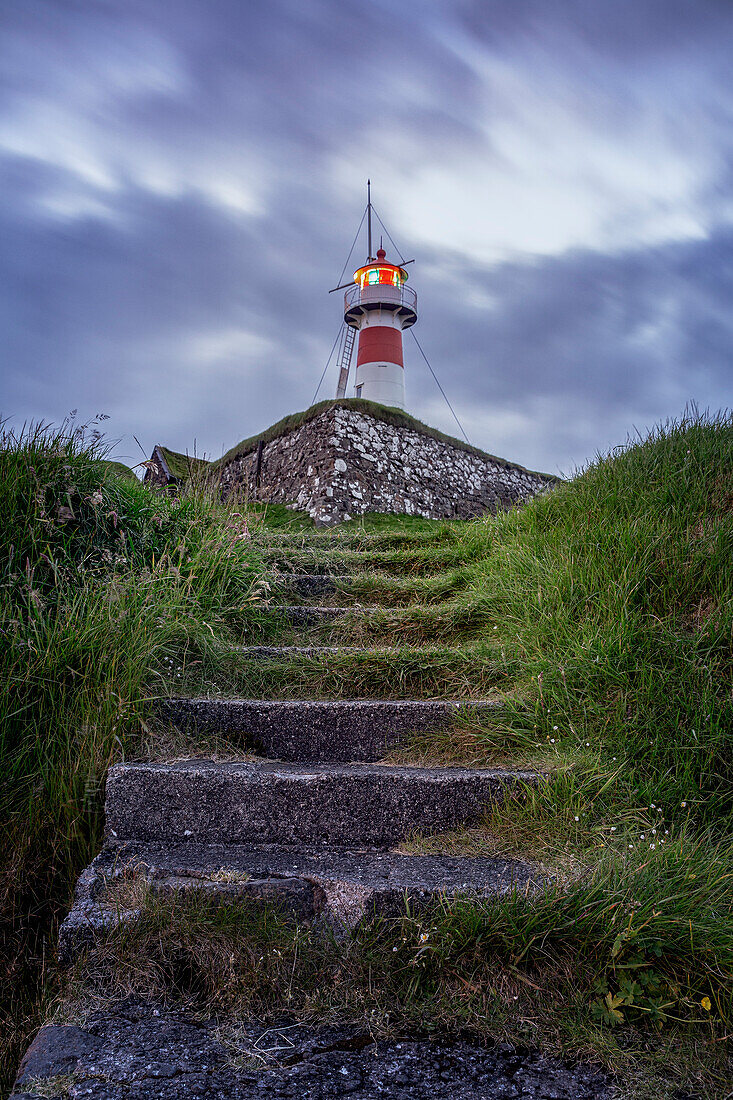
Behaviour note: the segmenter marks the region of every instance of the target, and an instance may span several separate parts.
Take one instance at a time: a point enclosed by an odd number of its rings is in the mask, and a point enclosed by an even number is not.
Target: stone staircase
[[[279,592],[287,644],[242,647],[237,653],[243,669],[272,671],[277,692],[260,678],[259,698],[170,698],[159,703],[157,723],[183,729],[192,740],[215,733],[243,747],[243,758],[124,763],[110,769],[106,795],[106,844],[78,883],[74,907],[61,930],[61,952],[70,958],[100,931],[136,919],[138,911],[120,906],[116,889],[122,879],[141,875],[154,892],[197,890],[226,902],[246,898],[280,905],[300,920],[321,921],[338,930],[348,929],[365,917],[399,911],[405,904],[422,905],[437,895],[472,894],[487,898],[515,887],[529,890],[538,880],[530,864],[505,859],[410,855],[394,849],[416,834],[440,832],[476,822],[488,808],[519,786],[540,781],[534,773],[480,768],[395,765],[384,758],[416,731],[451,727],[467,714],[488,722],[501,704],[495,697],[470,697],[472,669],[481,684],[490,679],[491,659],[483,648],[469,663],[461,696],[442,698],[441,679],[447,669],[453,678],[467,660],[465,650],[443,646],[394,646],[377,637],[371,645],[319,644],[318,632],[388,612],[391,625],[419,610],[419,585],[411,596],[410,582],[465,565],[455,545],[427,547],[423,538],[300,536],[271,539],[265,555],[280,574]],[[342,696],[351,660],[377,670],[374,692],[362,675],[355,698]],[[431,698],[409,698],[416,680],[427,672]],[[381,592],[398,592],[399,605],[385,608]],[[376,563],[382,584],[372,585]],[[342,676],[329,679],[329,671],[338,666]]]
[[[469,690],[482,662],[466,656],[467,674],[460,697],[451,696],[461,649],[448,659],[431,645],[396,648],[377,636],[373,648],[316,645],[312,632],[329,631],[397,596],[389,622],[419,607],[409,577],[427,577],[427,557],[417,545],[405,574],[405,560],[387,562],[392,545],[383,539],[328,538],[282,540],[270,557],[291,568],[281,582],[283,618],[294,633],[293,645],[241,649],[237,655],[256,690],[251,698],[171,698],[161,702],[156,715],[161,731],[178,726],[194,746],[220,734],[242,749],[236,757],[124,763],[110,769],[106,801],[107,833],[104,848],[79,879],[74,906],[61,930],[60,948],[67,961],[105,932],[139,920],[141,897],[194,895],[220,905],[265,904],[279,908],[292,922],[344,936],[363,919],[416,911],[437,896],[493,897],[514,888],[529,892],[540,883],[530,864],[508,859],[409,854],[404,839],[471,823],[518,785],[541,782],[537,774],[481,768],[413,766],[384,759],[417,732],[458,727],[466,715],[489,724],[502,702]],[[51,1022],[41,1027],[21,1064],[12,1100],[88,1097],[92,1100],[233,1100],[313,1098],[476,1100],[521,1096],[531,1100],[612,1100],[609,1080],[599,1071],[503,1044],[493,1049],[455,1037],[377,1037],[370,1021],[332,1025],[301,1023],[286,1016],[269,1021],[190,1014],[185,1007],[129,996],[82,1013],[77,1023]],[[359,693],[341,691],[342,679],[323,677],[324,664],[364,662],[379,674],[372,692],[362,677]],[[430,698],[409,696],[414,679],[404,673],[434,661]],[[461,571],[454,554],[445,553],[440,565]],[[381,554],[379,584],[371,571],[375,552]],[[272,680],[255,677],[258,668],[275,668]]]

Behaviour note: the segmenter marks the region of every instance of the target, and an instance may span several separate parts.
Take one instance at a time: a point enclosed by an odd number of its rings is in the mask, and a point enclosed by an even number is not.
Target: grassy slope
[[[132,469],[123,463],[115,460],[109,460],[103,459],[104,467],[110,475],[123,478],[123,479],[136,482],[139,480],[136,476]]]
[[[733,612],[733,423],[728,419],[673,424],[650,439],[591,466],[582,476],[522,510],[481,521],[398,533],[391,522],[379,534],[388,572],[363,576],[364,602],[397,603],[412,616],[411,627],[430,641],[439,609],[441,639],[450,644],[451,615],[461,644],[469,610],[473,644],[493,646],[499,679],[511,677],[503,706],[490,725],[415,740],[407,758],[538,764],[550,770],[549,784],[495,811],[482,826],[440,838],[412,838],[412,850],[532,855],[560,873],[559,885],[534,898],[510,897],[489,908],[459,902],[358,932],[350,943],[334,946],[280,924],[272,914],[177,908],[175,922],[165,905],[151,905],[148,921],[131,938],[110,944],[107,958],[87,960],[77,976],[102,995],[134,989],[160,994],[162,974],[196,974],[192,986],[179,980],[175,994],[202,1007],[281,1013],[284,1009],[309,1018],[368,1014],[373,1027],[462,1028],[604,1059],[626,1079],[630,1096],[669,1098],[677,1083],[708,1097],[725,1096],[724,1036],[732,1024],[733,952],[730,755]],[[22,763],[27,790],[51,790],[52,814],[41,815],[74,858],[58,855],[43,829],[19,852],[27,864],[52,856],[63,869],[53,886],[60,897],[99,820],[96,800],[85,810],[84,791],[96,791],[106,761],[115,754],[112,716],[98,753],[74,711],[60,742],[68,758],[59,786],[32,749]],[[225,688],[233,673],[226,645],[209,644],[202,620],[214,622],[223,642],[252,637],[252,614],[183,615],[160,632],[159,605],[151,605],[142,652],[151,676],[189,651],[202,674]],[[43,728],[61,722],[71,701],[55,662]],[[102,660],[138,659],[125,637],[114,635],[101,652]],[[107,676],[89,677],[87,723],[93,694],[107,691]],[[267,671],[269,691],[286,684],[293,670]],[[31,820],[38,811],[30,798],[15,802]],[[32,621],[36,600],[27,590],[23,615]],[[201,512],[178,518],[197,532]],[[246,566],[250,592],[258,569],[251,557]],[[217,547],[201,547],[198,568]],[[124,572],[136,593],[137,569]],[[167,679],[175,691],[181,686],[174,671]],[[153,509],[177,507],[153,498]],[[386,644],[395,628],[383,622]],[[126,696],[140,697],[137,680]]]
[[[163,671],[179,665],[183,652],[207,646],[212,634],[241,637],[267,616],[262,607],[264,568],[250,542],[240,539],[239,520],[202,495],[175,500],[152,494],[137,481],[119,477],[93,446],[44,431],[31,432],[18,440],[7,434],[0,439],[0,671],[0,933],[5,963],[0,973],[0,1090],[37,1021],[38,1001],[57,914],[67,905],[75,878],[100,843],[102,791],[107,765],[124,752],[141,751],[141,714]]]
[[[668,1097],[679,1083],[708,1097],[725,1095],[724,1037],[733,1020],[733,876],[730,763],[733,740],[733,421],[725,418],[671,424],[640,443],[593,464],[575,481],[517,511],[472,523],[434,526],[432,542],[419,533],[402,546],[394,530],[376,545],[387,572],[362,576],[360,600],[402,605],[406,618],[379,620],[379,644],[399,644],[408,622],[414,641],[432,642],[439,611],[441,639],[451,645],[450,620],[459,643],[470,610],[473,645],[492,642],[497,646],[496,683],[509,676],[503,707],[488,726],[469,721],[463,731],[423,735],[400,754],[403,760],[537,765],[549,771],[549,783],[496,810],[484,825],[448,836],[412,839],[409,850],[476,854],[531,855],[561,875],[561,886],[536,899],[512,899],[485,910],[460,904],[358,937],[348,951],[343,983],[315,996],[334,960],[323,961],[316,946],[278,948],[305,989],[296,1007],[304,1012],[349,1010],[358,1005],[416,1026],[470,1026],[531,1043],[538,1035],[568,1051],[595,1052],[629,1080],[632,1095]],[[249,674],[265,678],[267,691],[324,693],[339,669],[261,667]],[[239,691],[261,685],[228,678],[225,655],[206,667],[214,683]],[[258,1006],[282,1004],[285,961]],[[334,556],[338,532],[307,553]],[[261,929],[247,950],[262,953]],[[355,552],[344,531],[346,557]]]

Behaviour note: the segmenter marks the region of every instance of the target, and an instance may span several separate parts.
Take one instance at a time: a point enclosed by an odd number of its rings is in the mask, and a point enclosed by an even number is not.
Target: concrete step
[[[309,659],[332,655],[361,653],[365,651],[364,646],[284,645],[279,646],[263,645],[237,647],[237,652],[246,660],[292,661],[302,658]],[[366,650],[366,652],[379,654],[394,652],[394,647],[377,647]]]
[[[107,836],[111,844],[145,841],[207,843],[383,847],[391,846],[414,832],[444,831],[478,820],[490,804],[501,800],[520,783],[536,783],[536,773],[481,769],[397,767],[377,764],[317,764],[312,766],[270,762],[218,762],[206,760],[187,760],[168,764],[142,763],[114,765],[108,773],[106,797]]]
[[[413,603],[407,606],[387,606],[383,604],[353,604],[345,606],[301,605],[282,605],[272,609],[281,623],[280,641],[298,644],[386,644],[391,646],[437,644],[452,644],[485,636],[493,624],[481,599],[448,599],[435,604]]]
[[[24,1058],[11,1100],[37,1100],[39,1096],[72,1097],[101,1100],[325,1100],[336,1098],[380,1100],[485,1100],[520,1096],[526,1100],[609,1100],[620,1095],[609,1076],[594,1065],[571,1065],[544,1052],[512,1047],[503,1040],[493,1046],[466,1036],[452,1037],[431,1028],[429,1036],[416,1032],[414,1023],[407,1038],[398,1018],[386,1033],[386,1013],[375,1036],[372,1020],[346,1024],[300,1023],[286,1017],[288,1005],[264,1018],[207,1016],[184,1005],[127,997],[89,1005],[82,1018],[73,1024],[57,1020],[42,1027]],[[348,1017],[357,1019],[367,1012],[350,1009]],[[457,1011],[457,1031],[463,1019]]]
[[[451,727],[458,721],[472,716],[478,721],[488,721],[501,706],[501,702],[489,700],[394,700],[285,701],[242,699],[174,698],[156,703],[156,718],[192,735],[220,734],[240,745],[253,748],[269,758],[294,762],[362,762],[379,760],[414,731]]]
[[[159,896],[194,892],[220,904],[255,903],[270,904],[304,922],[323,919],[335,927],[354,927],[361,919],[398,914],[407,903],[412,910],[440,896],[496,897],[513,888],[528,890],[540,885],[540,874],[528,863],[500,858],[465,858],[450,856],[420,856],[349,849],[254,847],[231,844],[171,843],[140,843],[105,848],[81,876],[76,889],[73,908],[60,929],[61,956],[67,962],[102,933],[136,920],[147,893]]]

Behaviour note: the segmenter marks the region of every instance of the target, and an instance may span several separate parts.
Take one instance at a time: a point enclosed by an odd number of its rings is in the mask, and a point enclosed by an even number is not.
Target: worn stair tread
[[[411,574],[427,575],[442,572],[445,568],[458,567],[468,564],[466,557],[454,550],[401,551],[397,550],[371,553],[367,551],[321,551],[304,549],[289,553],[277,548],[262,551],[263,559],[282,575],[312,572],[345,576],[361,576],[378,572],[389,576]]]
[[[536,772],[493,769],[433,768],[366,763],[297,764],[272,761],[217,761],[196,759],[171,762],[115,764],[108,773],[106,803],[107,835],[110,843],[185,841],[205,843],[267,843],[329,847],[357,845],[373,848],[392,846],[416,831],[427,832],[442,831],[479,820],[491,804],[502,800],[510,789],[538,781]]]
[[[353,581],[353,575],[322,573],[296,573],[290,574],[285,573],[276,575],[276,586],[303,596],[313,596],[336,591],[340,588],[348,588],[349,583]]]
[[[503,704],[499,699],[451,700],[331,700],[327,701],[202,698],[183,698],[158,700],[155,717],[189,733],[233,736],[268,757],[288,761],[376,761],[403,741],[408,734],[421,730],[450,727],[457,720],[474,718],[478,721],[490,719]]]
[[[333,1025],[302,1023],[292,1018],[218,1017],[175,1004],[130,996],[90,1008],[78,1025],[59,1022],[44,1025],[23,1061],[11,1100],[55,1094],[104,1100],[291,1100],[295,1097],[323,1100],[336,1097],[447,1100],[482,1100],[523,1095],[524,1100],[609,1100],[618,1093],[609,1077],[595,1065],[570,1065],[554,1056],[502,1043],[492,1047],[466,1036],[406,1034],[399,1026],[375,1036],[372,1021]]]
[[[399,654],[409,656],[429,658],[435,656],[458,658],[468,661],[473,658],[488,659],[494,656],[498,650],[496,642],[470,640],[466,645],[460,646],[436,642],[424,644],[406,642],[391,646],[362,644],[358,645],[324,644],[288,645],[265,645],[235,646],[231,649],[246,658],[289,659],[295,657],[311,657],[329,654],[358,654],[370,655]]]
[[[377,611],[400,611],[400,608],[392,609],[387,609],[370,605],[351,604],[346,606],[302,605],[298,604],[294,605],[283,604],[272,608],[279,614],[290,619],[299,620],[310,620],[317,621],[321,619],[337,618],[343,616],[359,616],[373,614]]]
[[[267,660],[290,660],[294,658],[310,658],[330,654],[352,654],[357,653],[380,654],[394,653],[405,647],[393,647],[379,646],[375,647],[334,645],[307,645],[260,645],[235,647],[244,659]]]
[[[353,926],[364,917],[384,916],[427,903],[437,896],[477,895],[483,898],[497,897],[512,889],[531,890],[543,884],[545,878],[528,862],[500,857],[462,857],[348,849],[283,848],[271,845],[133,843],[103,849],[78,880],[73,907],[60,929],[60,950],[66,962],[96,937],[136,918],[137,912],[129,903],[125,908],[115,887],[141,876],[154,896],[197,892],[219,903],[256,902],[274,905],[307,922],[320,917],[335,925]]]

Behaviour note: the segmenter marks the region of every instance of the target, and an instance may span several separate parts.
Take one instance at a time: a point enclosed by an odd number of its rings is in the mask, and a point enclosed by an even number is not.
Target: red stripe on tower
[[[369,326],[361,329],[359,336],[357,366],[367,363],[378,362],[395,363],[403,367],[403,357],[402,334],[401,330],[385,326]]]

